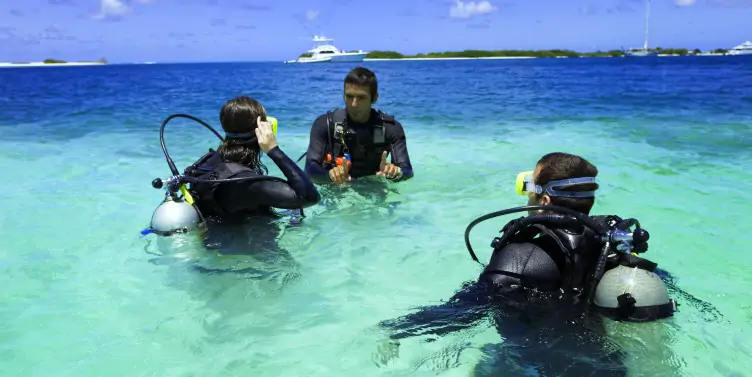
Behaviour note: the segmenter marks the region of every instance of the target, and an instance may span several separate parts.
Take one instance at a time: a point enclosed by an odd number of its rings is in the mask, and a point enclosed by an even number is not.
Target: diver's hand
[[[350,160],[344,160],[342,164],[336,166],[329,171],[329,176],[332,181],[336,183],[342,183],[353,180],[352,179],[349,174],[350,166]]]
[[[386,159],[387,161],[388,151],[384,151],[382,155],[379,171],[375,174],[378,176],[383,176],[389,179],[396,179],[402,177],[402,172],[400,167],[391,163],[387,164]]]
[[[260,115],[257,119],[257,127],[255,131],[260,149],[265,153],[277,146],[276,139],[272,129],[271,123],[266,121],[262,121]]]

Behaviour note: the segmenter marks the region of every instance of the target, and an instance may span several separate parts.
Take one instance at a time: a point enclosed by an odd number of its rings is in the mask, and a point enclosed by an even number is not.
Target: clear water
[[[713,308],[679,297],[681,311],[670,321],[646,325],[610,324],[611,338],[628,351],[633,375],[742,376],[752,370],[751,232],[749,192],[752,188],[752,60],[744,57],[698,57],[694,58],[412,62],[364,62],[380,76],[381,107],[404,123],[416,178],[392,185],[386,198],[375,195],[379,189],[321,187],[324,201],[309,210],[302,227],[279,222],[278,251],[269,250],[258,236],[244,236],[235,247],[258,249],[254,257],[222,255],[195,247],[191,238],[164,240],[139,236],[163,194],[149,185],[152,179],[170,174],[158,143],[158,126],[169,113],[190,113],[218,126],[218,110],[227,99],[243,94],[258,98],[280,122],[279,143],[293,159],[305,151],[310,124],[318,114],[341,103],[342,80],[351,65],[213,64],[0,69],[0,164],[7,181],[1,201],[0,285],[5,287],[0,312],[0,367],[7,376],[320,376],[343,375],[394,376],[463,376],[493,369],[504,341],[488,324],[428,342],[419,337],[402,341],[398,355],[385,365],[374,362],[386,335],[374,329],[377,323],[444,300],[480,272],[464,247],[463,232],[470,221],[487,212],[525,204],[513,189],[516,172],[531,169],[539,157],[554,150],[580,154],[598,166],[602,185],[594,212],[639,218],[652,235],[646,256],[674,274],[680,288]],[[194,123],[178,119],[168,126],[166,143],[181,169],[217,143],[211,134]],[[483,263],[489,256],[488,244],[509,217],[476,226],[471,239]],[[244,274],[205,274],[194,268],[246,270]],[[280,171],[265,157],[272,175]]]

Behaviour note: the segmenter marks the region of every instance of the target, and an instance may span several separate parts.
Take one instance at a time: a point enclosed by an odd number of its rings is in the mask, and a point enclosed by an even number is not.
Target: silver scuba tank
[[[619,265],[606,271],[597,286],[594,297],[593,304],[620,319],[625,320],[643,322],[671,316],[676,309],[676,305],[670,297],[665,282],[655,273],[641,268]]]
[[[151,219],[151,230],[160,235],[170,235],[174,233],[182,233],[194,230],[199,222],[199,216],[195,208],[183,199],[174,199],[171,195],[167,195],[165,199],[155,210]]]

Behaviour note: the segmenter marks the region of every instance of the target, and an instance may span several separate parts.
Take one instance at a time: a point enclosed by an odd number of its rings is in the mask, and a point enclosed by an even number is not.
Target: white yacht
[[[745,42],[735,47],[727,52],[727,55],[752,55],[752,42],[748,41]]]
[[[323,36],[314,36],[313,40],[314,44],[313,48],[308,51],[309,57],[299,57],[298,59],[294,60],[285,61],[285,63],[312,63],[335,62],[359,62],[363,61],[368,52],[360,50],[356,52],[347,52],[340,50],[332,44],[333,39],[327,38]]]
[[[656,56],[659,54],[655,51],[650,51],[648,48],[649,30],[650,8],[650,0],[646,0],[645,28],[644,45],[642,49],[632,49],[624,51],[624,55],[628,57],[645,57]]]

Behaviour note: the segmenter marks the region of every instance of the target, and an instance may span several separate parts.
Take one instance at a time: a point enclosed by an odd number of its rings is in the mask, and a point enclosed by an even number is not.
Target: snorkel
[[[153,214],[150,226],[142,231],[142,235],[153,233],[165,236],[178,233],[186,233],[198,226],[205,224],[205,219],[198,208],[186,185],[188,183],[210,183],[248,181],[272,181],[287,182],[281,178],[270,176],[258,176],[231,178],[214,180],[207,180],[188,176],[180,174],[166,147],[164,139],[164,132],[167,125],[174,118],[187,118],[199,123],[213,133],[222,142],[226,141],[217,130],[205,122],[193,116],[185,114],[174,114],[167,117],[162,123],[160,129],[160,144],[172,176],[164,179],[156,178],[152,181],[152,187],[156,189],[166,189],[165,198],[161,204],[157,207]],[[257,142],[250,132],[242,134],[228,134],[227,137],[238,137],[249,139],[245,143]],[[272,125],[273,134],[277,133],[278,123],[277,119],[272,117],[266,117]]]

